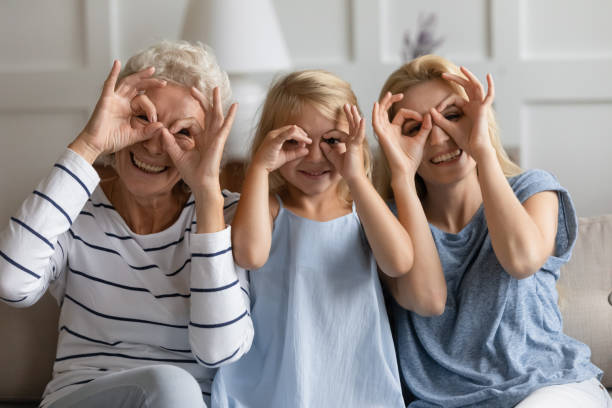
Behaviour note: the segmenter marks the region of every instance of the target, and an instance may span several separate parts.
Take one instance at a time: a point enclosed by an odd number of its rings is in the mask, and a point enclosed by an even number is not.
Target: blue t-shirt
[[[493,250],[482,205],[467,225],[457,234],[446,233],[431,225],[431,229],[445,275],[448,291],[445,311],[441,316],[423,317],[403,309],[393,301],[392,311],[395,327],[397,352],[402,378],[417,400],[409,404],[410,408],[431,407],[512,407],[535,390],[544,386],[581,381],[601,376],[602,372],[590,362],[590,351],[588,346],[562,333],[562,316],[557,306],[558,296],[555,287],[560,267],[569,260],[577,233],[577,221],[572,202],[568,193],[551,174],[541,170],[530,170],[508,180],[520,203],[541,191],[554,191],[558,193],[559,210],[555,252],[535,274],[520,281],[508,274],[499,263]]]

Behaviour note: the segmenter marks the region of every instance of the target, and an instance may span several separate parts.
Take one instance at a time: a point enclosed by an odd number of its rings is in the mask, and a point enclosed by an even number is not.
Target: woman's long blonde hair
[[[442,79],[442,73],[450,73],[466,78],[455,64],[442,57],[434,55],[424,55],[405,64],[392,73],[386,81],[380,93],[379,100],[388,92],[394,94],[403,93],[411,87],[424,82],[436,79]],[[488,111],[488,129],[492,144],[496,152],[497,158],[506,177],[511,177],[521,173],[522,169],[509,158],[502,145],[499,135],[499,130],[494,112],[492,108]],[[385,167],[376,180],[376,184],[381,195],[387,198],[391,198],[390,179],[390,173],[387,162],[382,156],[382,163]],[[417,173],[416,180],[419,197],[423,198],[426,193],[425,185],[421,177]],[[466,98],[468,98],[463,88],[452,82],[446,82],[454,89],[456,93]],[[395,116],[396,108],[392,106],[388,112],[390,120]]]
[[[308,105],[314,108],[325,117],[334,121],[347,121],[342,107],[346,104],[357,105],[357,99],[350,85],[332,73],[322,70],[304,70],[288,74],[280,78],[273,84],[268,92],[250,150],[250,158],[252,159],[268,132],[283,126],[290,124],[300,117],[305,106]],[[277,170],[270,174],[269,184],[271,192],[279,192],[285,185],[285,181]],[[371,155],[368,143],[364,139],[364,166],[367,176],[371,179]],[[346,200],[350,201],[349,189],[343,179],[339,186],[339,195]]]

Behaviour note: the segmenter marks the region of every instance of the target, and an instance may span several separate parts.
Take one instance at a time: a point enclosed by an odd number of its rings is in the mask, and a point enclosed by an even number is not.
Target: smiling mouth
[[[322,176],[325,174],[329,173],[329,171],[328,170],[318,171],[308,171],[300,170],[300,172],[308,177],[315,178]]]
[[[435,157],[430,160],[431,163],[435,164],[435,165],[448,163],[456,160],[460,157],[462,153],[462,149],[455,149],[457,150],[451,152],[440,155]]]
[[[133,153],[130,153],[130,156],[132,164],[140,170],[146,173],[153,174],[158,174],[168,169],[168,167],[166,166],[157,166],[149,164],[148,164],[137,159]]]

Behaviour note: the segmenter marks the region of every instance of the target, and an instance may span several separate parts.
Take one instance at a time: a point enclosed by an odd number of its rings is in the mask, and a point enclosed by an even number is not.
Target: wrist
[[[416,187],[415,174],[404,173],[398,175],[392,174],[390,185],[393,191],[400,189],[405,189],[407,188],[412,191],[412,190],[416,191]]]
[[[494,146],[490,145],[476,149],[472,152],[472,156],[475,161],[479,164],[493,159],[497,160],[497,151],[492,147]]]
[[[85,140],[82,132],[74,141],[70,143],[67,147],[79,155],[90,164],[93,164],[96,159],[100,156],[102,152],[98,149],[93,146]]]
[[[370,183],[370,181],[364,172],[363,174],[359,174],[351,177],[345,177],[345,180],[350,190],[352,191],[358,186],[364,183]]]

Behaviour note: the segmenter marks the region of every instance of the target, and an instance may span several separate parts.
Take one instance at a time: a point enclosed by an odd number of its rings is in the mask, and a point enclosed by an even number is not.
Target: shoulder
[[[518,199],[523,202],[535,194],[545,191],[551,191],[566,192],[554,175],[547,171],[539,169],[531,169],[508,179],[508,181]]]

